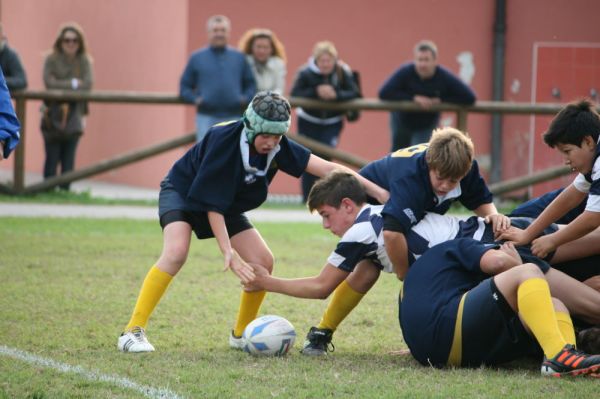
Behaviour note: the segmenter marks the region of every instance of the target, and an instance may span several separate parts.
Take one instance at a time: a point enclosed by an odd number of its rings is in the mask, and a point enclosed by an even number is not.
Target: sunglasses
[[[64,43],[78,43],[79,41],[79,39],[77,38],[63,38],[62,41]]]

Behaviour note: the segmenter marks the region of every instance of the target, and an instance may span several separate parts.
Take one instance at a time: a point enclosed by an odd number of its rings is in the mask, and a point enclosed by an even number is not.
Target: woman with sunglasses
[[[83,133],[84,117],[88,111],[86,102],[50,102],[43,105],[42,132],[44,138],[46,157],[44,167],[44,178],[56,176],[59,163],[63,174],[74,169],[75,153],[79,139]],[[75,23],[67,23],[61,27],[51,50],[44,61],[43,79],[47,89],[68,90],[90,90],[93,82],[92,60],[88,53],[84,33],[80,26]],[[70,183],[61,184],[60,188],[68,190]]]

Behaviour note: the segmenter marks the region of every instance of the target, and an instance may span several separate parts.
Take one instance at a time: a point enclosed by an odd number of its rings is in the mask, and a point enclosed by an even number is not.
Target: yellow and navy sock
[[[335,331],[339,325],[356,306],[361,301],[365,294],[356,291],[344,280],[334,291],[332,298],[327,307],[317,328],[322,329],[328,329]]]
[[[519,313],[531,331],[542,348],[546,357],[551,358],[558,354],[567,343],[560,331],[555,311],[552,302],[549,287],[545,279],[539,278],[533,278],[527,280],[520,285],[517,292],[518,308]]]
[[[169,274],[161,270],[155,265],[154,265],[147,274],[142,285],[133,313],[129,322],[126,327],[126,330],[136,326],[139,326],[145,329],[151,314],[165,292],[173,277]]]
[[[558,324],[558,327],[565,341],[569,344],[576,345],[576,340],[574,328],[572,320],[569,314],[564,312],[556,311],[556,316]]]
[[[243,291],[241,295],[239,311],[233,331],[234,336],[239,337],[242,335],[245,328],[248,324],[256,318],[261,305],[266,294],[266,291],[247,292]]]

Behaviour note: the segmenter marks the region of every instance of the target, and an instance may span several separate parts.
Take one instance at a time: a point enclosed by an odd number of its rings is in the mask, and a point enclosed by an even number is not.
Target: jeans
[[[218,116],[214,116],[205,114],[197,113],[196,116],[196,143],[202,140],[206,134],[209,128],[218,123],[235,120],[236,121],[240,119],[241,115]]]
[[[329,125],[321,125],[310,122],[301,118],[298,118],[298,134],[304,136],[305,136],[332,147],[336,147],[340,133],[343,127],[343,123],[342,121]],[[317,179],[318,178],[306,172],[301,175],[301,182],[303,201],[306,202],[311,188]],[[316,153],[323,159],[329,160],[329,158]]]
[[[44,179],[55,176],[56,176],[59,162],[61,166],[61,174],[74,170],[75,155],[76,149],[80,136],[75,136],[66,140],[56,141],[50,141],[44,140],[46,156],[44,167]],[[69,190],[70,186],[70,183],[65,183],[58,186],[62,189]]]
[[[399,149],[423,143],[428,143],[432,132],[437,127],[437,121],[431,126],[423,128],[411,128],[406,126],[402,121],[399,113],[395,112],[390,113],[391,147],[391,153]]]

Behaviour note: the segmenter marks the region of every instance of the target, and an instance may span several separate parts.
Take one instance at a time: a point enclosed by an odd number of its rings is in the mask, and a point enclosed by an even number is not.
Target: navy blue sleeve
[[[311,154],[310,150],[288,138],[284,135],[280,143],[281,149],[276,155],[275,159],[278,168],[282,171],[292,176],[299,178],[305,171]]]
[[[390,189],[390,198],[385,205],[382,214],[392,216],[402,227],[404,233],[408,232],[412,226],[418,223],[425,215],[423,192],[421,186],[413,184],[409,181],[405,180],[391,182]]]
[[[0,68],[0,139],[4,144],[4,151],[3,155],[6,159],[15,147],[17,146],[20,140],[19,129],[20,131],[20,124],[16,116],[5,80],[2,70]]]
[[[197,71],[194,64],[195,58],[193,54],[188,61],[180,80],[180,87],[179,94],[181,98],[187,102],[191,103],[195,102],[198,95],[198,88],[196,87],[198,80]]]
[[[440,98],[442,102],[446,102],[465,105],[471,105],[475,103],[476,97],[472,89],[461,80],[449,71],[442,67],[438,67],[443,74],[446,85],[446,90],[442,92]]]
[[[391,75],[384,83],[379,92],[379,98],[383,100],[408,100],[412,101],[414,94],[411,90],[409,92],[407,83],[410,79],[411,70],[412,64],[408,64],[402,66]]]
[[[448,255],[457,260],[460,265],[468,271],[477,273],[479,272],[483,273],[481,270],[481,259],[486,252],[490,250],[499,248],[498,244],[485,244],[470,238],[463,238],[451,241],[455,244],[448,250]]]
[[[474,159],[472,167],[466,176],[460,182],[462,194],[459,199],[464,206],[470,210],[473,210],[484,204],[492,203],[493,199],[493,195],[489,190],[482,176],[480,175],[477,161]]]

